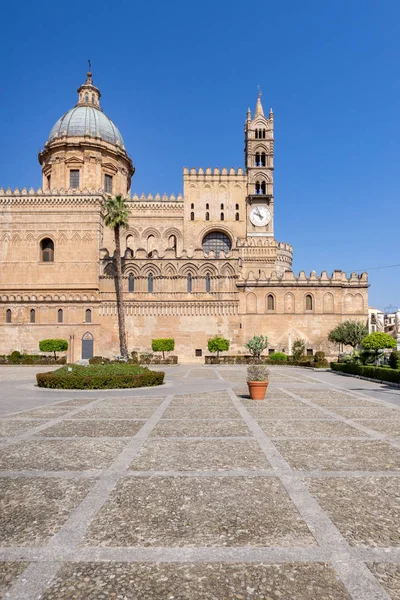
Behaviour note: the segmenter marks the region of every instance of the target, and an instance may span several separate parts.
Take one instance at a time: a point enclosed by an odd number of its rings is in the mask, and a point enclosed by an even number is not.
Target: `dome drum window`
[[[202,245],[203,251],[208,254],[211,250],[215,252],[215,256],[218,257],[221,251],[222,252],[226,253],[230,251],[232,246],[230,238],[224,233],[220,231],[212,231],[203,238]]]
[[[105,193],[107,193],[112,194],[113,188],[113,178],[111,175],[107,174],[105,174],[104,177],[104,189]]]
[[[80,175],[80,171],[77,169],[71,169],[70,172],[70,188],[73,189],[79,189]]]

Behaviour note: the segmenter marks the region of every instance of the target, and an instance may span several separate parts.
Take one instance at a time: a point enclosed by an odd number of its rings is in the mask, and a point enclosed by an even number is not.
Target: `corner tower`
[[[247,176],[247,236],[254,237],[274,237],[274,198],[273,194],[274,146],[274,120],[272,108],[268,118],[265,117],[261,100],[261,92],[259,92],[257,100],[255,113],[253,119],[249,107],[245,127],[245,161]]]
[[[38,157],[42,170],[43,179],[42,188],[53,191],[94,189],[105,193],[126,195],[129,191],[134,168],[132,161],[126,151],[122,136],[112,120],[106,116],[100,105],[101,92],[93,83],[92,74],[89,70],[85,83],[78,88],[78,103],[60,118],[51,129],[48,139]]]

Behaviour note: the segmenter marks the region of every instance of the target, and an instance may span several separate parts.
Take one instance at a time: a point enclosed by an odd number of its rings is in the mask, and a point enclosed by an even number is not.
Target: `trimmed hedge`
[[[220,357],[205,355],[205,364],[266,364],[288,366],[297,366],[314,368],[329,368],[329,364],[326,360],[316,363],[313,356],[308,357],[304,357],[300,360],[294,360],[288,356],[286,360],[280,360],[272,359],[267,356],[261,356],[260,359],[255,359],[254,356],[246,355],[240,355],[220,356]]]
[[[66,364],[66,358],[65,356],[54,359],[54,356],[43,355],[35,354],[22,354],[18,351],[14,351],[9,355],[0,355],[0,365],[57,365]]]
[[[64,367],[55,371],[47,373],[39,373],[36,375],[38,387],[57,389],[103,389],[130,388],[154,386],[163,384],[165,372],[154,372],[146,368],[124,364],[113,364],[111,365],[92,365],[88,367],[77,365],[72,365],[69,367]],[[72,371],[67,370],[72,367]]]
[[[331,370],[351,374],[394,383],[400,383],[400,370],[373,366],[366,366],[348,363],[331,363]]]

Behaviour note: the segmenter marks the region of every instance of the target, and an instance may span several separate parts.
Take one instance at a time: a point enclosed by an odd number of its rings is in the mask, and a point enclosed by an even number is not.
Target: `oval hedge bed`
[[[52,372],[44,373],[39,373],[36,375],[38,387],[57,389],[101,389],[132,388],[161,385],[164,380],[165,373],[152,371],[144,367],[122,363],[117,364],[93,365],[86,366],[78,365],[68,365]]]

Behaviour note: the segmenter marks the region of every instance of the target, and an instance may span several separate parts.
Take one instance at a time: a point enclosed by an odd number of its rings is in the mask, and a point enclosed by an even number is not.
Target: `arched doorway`
[[[82,340],[82,359],[89,359],[93,357],[94,353],[94,340],[93,335],[89,332],[87,332],[83,335]]]

